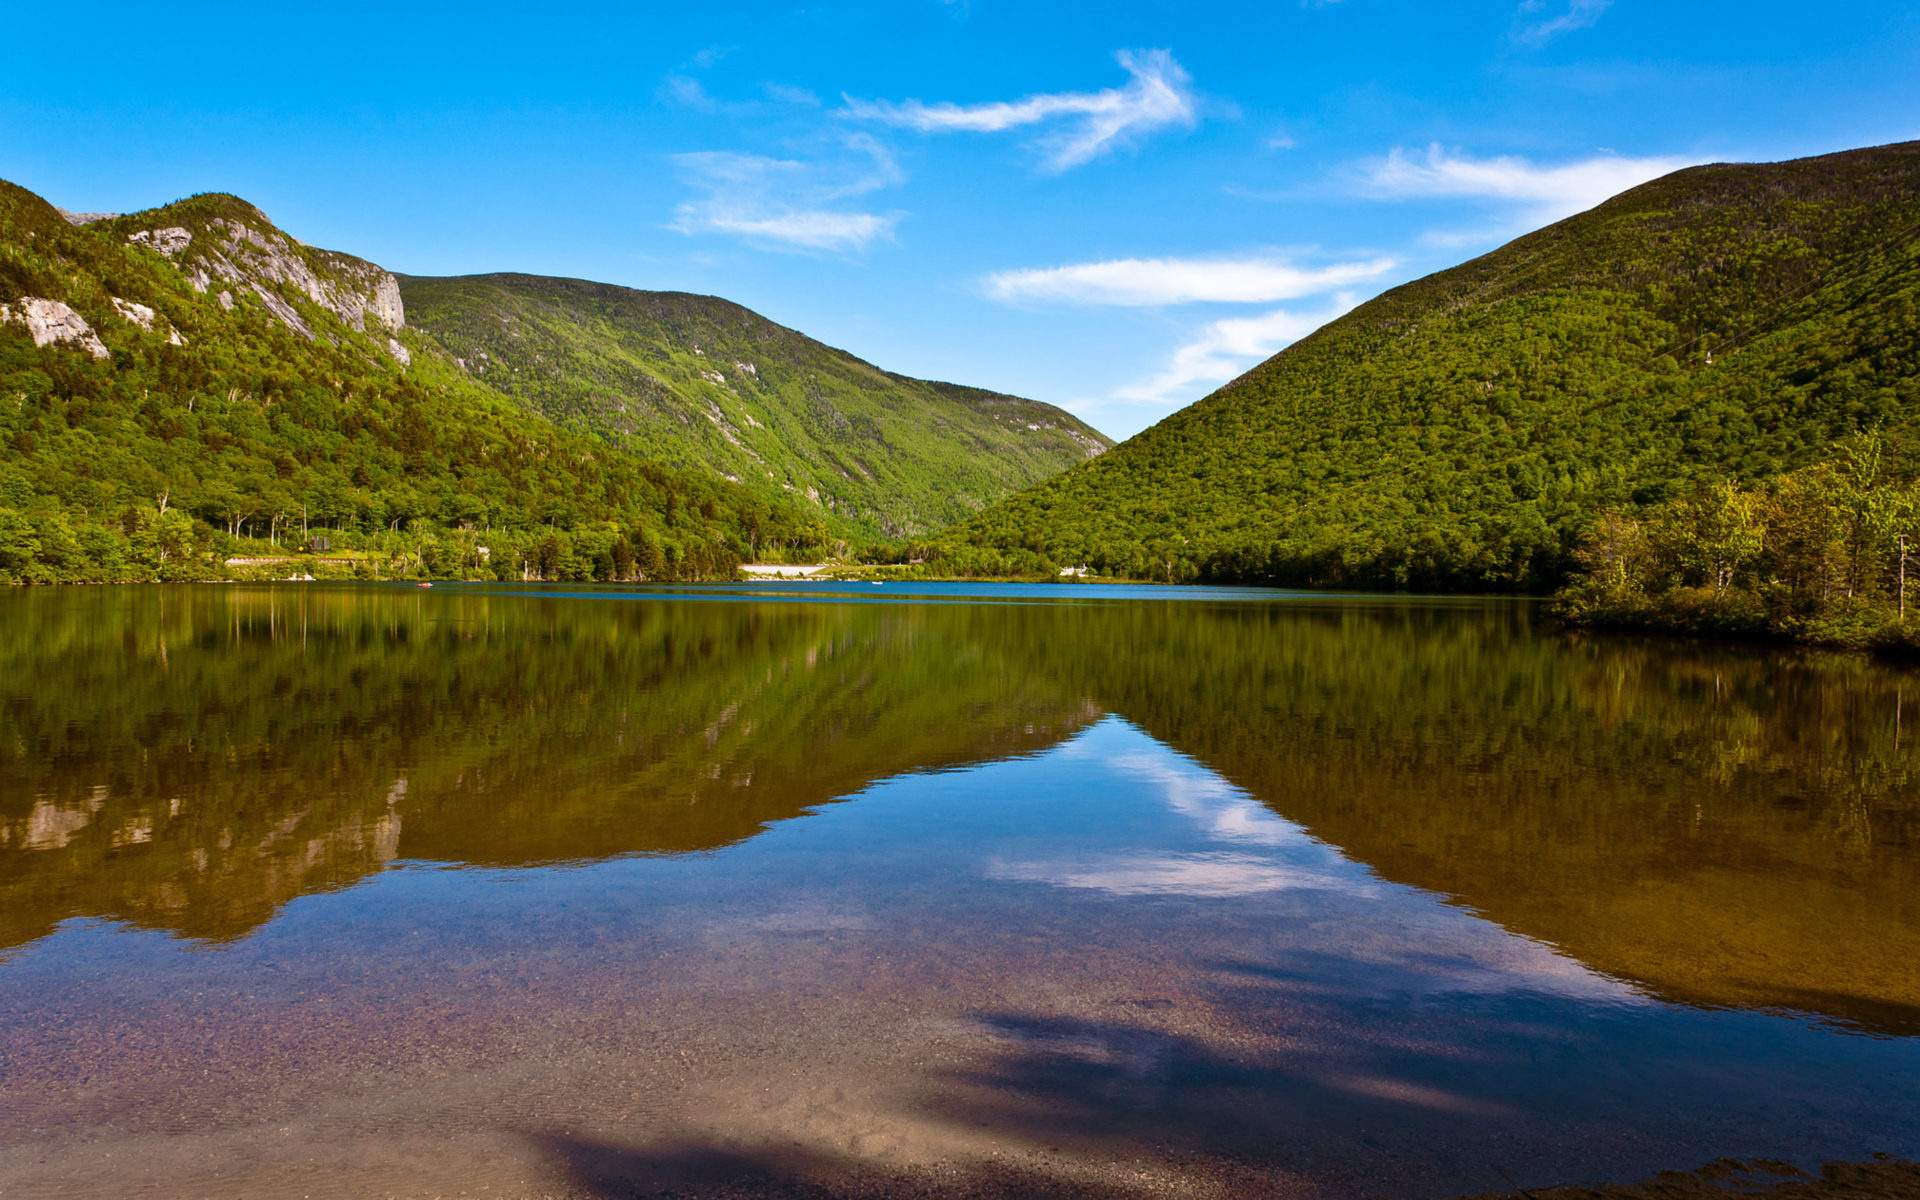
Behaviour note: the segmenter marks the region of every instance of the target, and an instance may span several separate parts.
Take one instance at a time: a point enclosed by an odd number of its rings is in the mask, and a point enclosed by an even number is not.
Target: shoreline
[[[1644,609],[1607,609],[1574,614],[1555,604],[1550,604],[1546,617],[1568,630],[1616,635],[1654,637],[1697,643],[1748,646],[1761,649],[1815,651],[1861,655],[1892,663],[1920,663],[1920,630],[1895,620],[1871,620],[1829,625],[1821,631],[1784,629],[1755,618],[1720,614],[1695,614]]]

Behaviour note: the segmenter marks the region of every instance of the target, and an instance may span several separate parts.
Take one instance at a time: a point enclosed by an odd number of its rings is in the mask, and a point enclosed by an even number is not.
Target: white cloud
[[[1545,42],[1562,34],[1592,26],[1611,5],[1612,0],[1570,0],[1566,11],[1554,17],[1523,26],[1517,34],[1518,40],[1535,43]],[[1544,0],[1527,0],[1521,7],[1520,12],[1528,14],[1539,13],[1544,7]]]
[[[1255,316],[1225,319],[1206,325],[1194,339],[1176,350],[1167,366],[1156,375],[1115,391],[1114,399],[1147,404],[1169,404],[1188,399],[1196,384],[1222,384],[1355,307],[1359,297],[1343,293],[1328,307],[1312,313],[1282,309]]]
[[[1379,199],[1469,198],[1508,202],[1521,206],[1523,219],[1541,225],[1583,211],[1625,190],[1691,164],[1696,160],[1671,157],[1626,157],[1608,154],[1554,166],[1541,166],[1517,155],[1478,159],[1446,150],[1436,143],[1422,156],[1411,156],[1399,148],[1363,169],[1361,191]]]
[[[678,206],[672,228],[685,234],[714,233],[736,236],[768,249],[857,252],[876,241],[890,240],[901,214],[848,211],[839,202],[904,182],[905,176],[877,140],[857,134],[844,145],[866,161],[821,164],[726,152],[701,152],[678,155],[674,159],[691,187],[705,194]]]
[[[701,227],[708,231],[741,235],[751,240],[779,242],[805,248],[829,250],[859,250],[877,239],[890,238],[898,217],[894,215],[795,210],[772,213],[709,209],[698,219]],[[682,206],[683,217],[694,206]]]
[[[1049,124],[1059,126],[1036,141],[1050,170],[1061,171],[1083,164],[1132,139],[1169,126],[1195,124],[1198,114],[1188,75],[1165,49],[1137,53],[1121,51],[1115,57],[1132,78],[1125,86],[1095,92],[1039,94],[1015,101],[962,105],[946,102],[929,104],[916,100],[894,103],[846,98],[848,116],[931,133],[956,132],[990,133]]]
[[[1094,305],[1155,306],[1201,302],[1270,303],[1323,293],[1386,273],[1396,265],[1394,259],[1382,258],[1316,267],[1301,267],[1282,257],[1126,259],[997,272],[984,281],[988,294],[1002,302],[1047,301]]]
[[[1319,295],[1332,297],[1328,306],[1315,312],[1284,309],[1214,321],[1201,327],[1155,373],[1115,390],[1105,401],[1082,401],[1068,406],[1083,413],[1113,403],[1173,407],[1231,379],[1356,305],[1359,296],[1340,290],[1381,277],[1399,265],[1395,259],[1383,257],[1304,267],[1281,255],[1182,259],[1127,259],[998,272],[983,280],[987,294],[1005,303],[1054,302],[1088,305],[1154,307],[1193,303],[1267,304]]]

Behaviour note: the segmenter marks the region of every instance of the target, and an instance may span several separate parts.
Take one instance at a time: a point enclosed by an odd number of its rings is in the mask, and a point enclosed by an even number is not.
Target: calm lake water
[[[1796,1161],[1920,1154],[1920,796],[1912,766],[1920,677],[1857,660],[1554,634],[1525,603],[1102,587],[788,584],[654,590],[340,586],[0,589],[0,1195],[613,1195],[764,1180],[1205,1195],[1421,1196],[1638,1177],[1727,1155]]]

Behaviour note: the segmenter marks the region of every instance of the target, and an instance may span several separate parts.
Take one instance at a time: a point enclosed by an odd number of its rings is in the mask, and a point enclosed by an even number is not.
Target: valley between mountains
[[[813,560],[854,543],[931,533],[1112,444],[1061,409],[1016,397],[891,374],[720,299],[525,276],[401,280],[373,263],[301,243],[240,198],[208,194],[133,215],[67,214],[17,186],[0,188],[0,397],[7,456],[0,463],[0,578],[29,582],[208,577],[326,543],[320,570],[516,578],[726,578],[743,558]]]
[[[1452,591],[1550,591],[1589,570],[1595,528],[1683,504],[1717,486],[1767,487],[1833,461],[1863,435],[1892,481],[1920,415],[1920,142],[1779,163],[1697,166],[1656,180],[1469,262],[1388,291],[1119,447],[1066,412],[1032,400],[891,373],[722,299],[526,275],[415,278],[299,242],[237,197],[207,194],[138,214],[73,216],[10,184],[0,193],[0,496],[0,580],[211,578],[327,546],[307,567],[337,574],[584,580],[729,578],[741,561],[869,563],[907,577],[1094,575],[1133,579]],[[1729,585],[1743,568],[1676,553],[1643,571],[1677,586]],[[1835,554],[1880,555],[1864,541]]]

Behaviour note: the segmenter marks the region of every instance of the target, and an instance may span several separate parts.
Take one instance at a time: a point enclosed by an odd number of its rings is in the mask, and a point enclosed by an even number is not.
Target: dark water
[[[1633,1177],[1726,1156],[1796,1160],[1920,1153],[1920,814],[1907,700],[1917,677],[1857,660],[1554,635],[1522,604],[1086,587],[874,587],[862,584],[630,591],[340,587],[0,590],[0,1195],[615,1195],[740,1177],[1010,1178],[1123,1193],[1415,1195]]]

